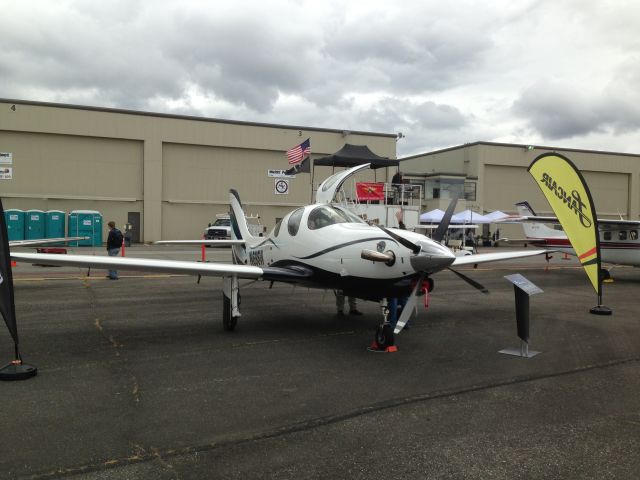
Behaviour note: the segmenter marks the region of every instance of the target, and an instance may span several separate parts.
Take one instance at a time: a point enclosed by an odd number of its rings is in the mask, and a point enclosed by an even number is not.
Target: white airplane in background
[[[598,219],[599,234],[601,257],[602,262],[621,265],[640,266],[640,221],[603,219]],[[566,254],[576,255],[566,235],[563,230],[557,230],[549,227],[544,223],[559,224],[558,218],[552,217],[536,216],[528,202],[521,202],[516,204],[518,211],[519,217],[504,219],[510,223],[522,223],[527,242],[535,246],[556,250]]]
[[[343,207],[332,204],[335,195],[348,177],[370,166],[365,164],[332,175],[321,184],[316,194],[316,203],[296,209],[285,216],[266,237],[255,237],[250,234],[238,193],[230,189],[232,240],[165,241],[157,243],[231,245],[234,264],[95,256],[10,253],[13,260],[43,264],[124,270],[153,271],[223,277],[223,325],[225,330],[234,330],[239,316],[239,279],[246,279],[288,283],[323,289],[342,290],[345,295],[380,302],[384,320],[376,332],[376,344],[383,348],[393,344],[395,335],[400,332],[409,319],[417,303],[417,298],[424,290],[431,291],[433,284],[432,275],[449,267],[513,259],[545,254],[546,250],[533,250],[502,253],[489,253],[456,257],[451,250],[440,243],[455,207],[453,202],[433,240],[420,234],[403,230],[371,226]],[[394,329],[388,321],[388,300],[397,297],[410,297]],[[486,292],[483,286],[458,272],[451,271],[475,287]]]

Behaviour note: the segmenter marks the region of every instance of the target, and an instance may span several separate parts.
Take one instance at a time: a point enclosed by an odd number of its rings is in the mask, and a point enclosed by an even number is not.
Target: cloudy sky
[[[0,0],[2,27],[0,35],[0,98],[46,101],[261,122],[403,134],[397,145],[400,157],[473,141],[496,141],[640,153],[640,2],[632,0],[468,1],[288,0],[241,1],[189,0],[81,0],[32,1]]]

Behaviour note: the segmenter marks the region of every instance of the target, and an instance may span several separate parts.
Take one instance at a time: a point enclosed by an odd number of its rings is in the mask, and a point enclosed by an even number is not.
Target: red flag
[[[378,200],[384,200],[384,183],[362,182],[356,182],[356,191],[357,197],[359,201]]]

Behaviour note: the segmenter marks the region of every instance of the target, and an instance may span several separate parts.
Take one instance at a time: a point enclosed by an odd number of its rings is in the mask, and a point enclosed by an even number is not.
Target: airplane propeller
[[[483,293],[488,294],[489,290],[484,286],[478,282],[463,274],[449,267],[448,268],[448,269],[460,278],[466,282],[470,285],[479,290]]]
[[[381,230],[399,243],[413,252],[415,254],[410,259],[412,267],[418,272],[425,272],[429,267],[433,267],[433,259],[425,255],[417,255],[423,250],[420,246],[380,225],[375,225]],[[451,200],[448,207],[432,237],[435,241],[441,243],[446,233],[450,223],[458,201],[458,197],[454,196]],[[483,293],[489,293],[489,291],[485,286],[469,277],[447,266],[453,273],[473,287],[479,290]],[[410,302],[414,300],[417,292],[414,292],[410,297]],[[374,258],[365,257],[363,251],[363,257],[372,260]],[[381,258],[376,261],[383,261],[387,259]],[[373,252],[366,252],[372,254]]]
[[[376,224],[376,226],[399,243],[407,248],[417,255],[421,250],[420,246],[397,234],[380,225]]]

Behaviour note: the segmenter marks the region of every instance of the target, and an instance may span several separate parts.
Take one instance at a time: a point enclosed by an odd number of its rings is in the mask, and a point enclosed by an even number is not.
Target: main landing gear
[[[237,324],[238,319],[241,315],[239,311],[240,300],[239,285],[237,277],[225,277],[223,280],[223,327],[225,331],[233,331]]]

